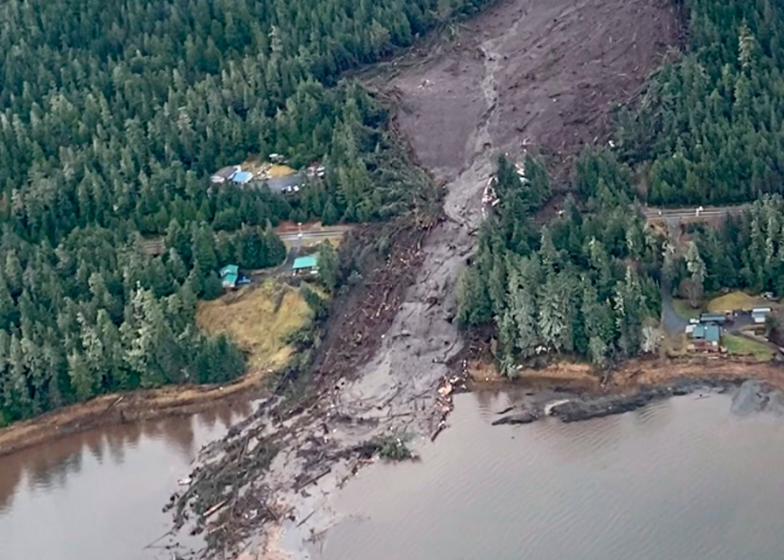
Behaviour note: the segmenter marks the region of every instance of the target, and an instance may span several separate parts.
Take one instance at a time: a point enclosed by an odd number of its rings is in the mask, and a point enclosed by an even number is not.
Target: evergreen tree
[[[265,236],[261,231],[256,228],[249,228],[245,227],[239,234],[238,245],[239,248],[238,253],[240,266],[247,269],[256,269],[268,266],[269,262],[268,250]]]
[[[340,281],[339,261],[337,252],[329,242],[322,242],[319,246],[317,254],[318,277],[320,281],[330,292],[335,290]]]
[[[264,242],[266,247],[267,257],[267,266],[279,266],[286,258],[286,247],[282,240],[269,228],[264,235]]]
[[[493,318],[492,304],[480,273],[475,267],[470,267],[463,272],[457,284],[457,299],[458,303],[456,317],[459,325],[465,328],[489,323]]]
[[[338,222],[339,218],[339,214],[337,209],[333,201],[332,197],[329,197],[325,203],[323,211],[321,215],[321,220],[323,225],[332,225]]]

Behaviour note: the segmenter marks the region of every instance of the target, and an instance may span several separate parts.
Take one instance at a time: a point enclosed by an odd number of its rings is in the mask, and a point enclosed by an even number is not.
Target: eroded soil
[[[323,363],[344,360],[346,369],[333,377],[321,368],[316,397],[291,417],[272,419],[259,412],[205,458],[204,480],[244,462],[268,444],[281,450],[264,476],[253,478],[243,470],[232,482],[236,490],[213,498],[213,526],[225,533],[242,522],[242,535],[217,535],[229,548],[238,537],[250,536],[263,521],[277,521],[275,536],[294,559],[308,557],[301,542],[321,536],[337,520],[330,508],[332,494],[365,462],[352,451],[369,439],[391,431],[409,431],[430,439],[444,417],[436,390],[450,374],[449,364],[464,347],[452,319],[455,307],[453,286],[473,247],[481,216],[481,195],[499,151],[517,157],[527,148],[544,155],[556,177],[565,178],[569,163],[585,144],[605,140],[611,104],[625,101],[636,92],[669,45],[676,43],[678,30],[675,13],[665,0],[502,0],[460,28],[459,36],[448,44],[432,44],[393,66],[396,76],[375,76],[372,86],[399,100],[396,126],[409,143],[416,158],[447,190],[444,205],[446,219],[429,228],[425,237],[398,254],[386,266],[396,269],[416,263],[410,287],[401,286],[360,311],[341,310],[349,319],[363,313],[370,318],[393,304],[384,332],[354,333],[359,349],[365,349],[368,336],[375,338],[366,365],[358,369],[346,358],[347,337],[331,335],[335,345],[325,349]],[[273,505],[241,507],[236,491],[248,485],[249,492],[263,484]],[[242,548],[263,557],[256,542]],[[267,541],[263,554],[270,555],[275,547]],[[400,282],[410,282],[408,275],[400,275]],[[206,501],[207,494],[195,489]]]
[[[423,245],[423,263],[415,284],[409,289],[381,347],[360,378],[340,397],[346,405],[369,396],[396,395],[388,404],[398,414],[448,372],[446,364],[463,346],[452,320],[455,308],[453,285],[473,248],[475,233],[481,221],[481,195],[499,151],[519,157],[526,148],[545,153],[556,174],[563,171],[584,145],[605,138],[611,105],[625,101],[636,92],[669,45],[676,43],[679,31],[675,10],[662,0],[504,0],[467,24],[454,42],[425,52],[420,64],[412,63],[388,84],[400,102],[397,123],[400,131],[406,136],[419,162],[445,183],[448,190],[444,205],[447,220],[435,227]]]

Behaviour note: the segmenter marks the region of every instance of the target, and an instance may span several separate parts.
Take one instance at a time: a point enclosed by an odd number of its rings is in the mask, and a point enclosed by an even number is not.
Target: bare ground
[[[678,41],[677,17],[664,0],[502,0],[461,28],[460,36],[449,44],[430,43],[427,48],[391,65],[398,74],[373,77],[372,86],[399,101],[396,126],[410,144],[415,158],[445,187],[444,220],[412,232],[380,269],[380,279],[368,279],[369,285],[389,286],[384,275],[394,278],[393,290],[374,294],[370,304],[350,303],[337,314],[346,325],[329,334],[313,380],[318,395],[304,400],[294,416],[254,416],[238,431],[204,455],[204,468],[193,478],[206,484],[193,490],[202,497],[201,514],[208,510],[214,537],[223,548],[247,539],[242,547],[263,556],[253,528],[274,520],[276,535],[293,558],[308,558],[301,541],[321,536],[338,519],[330,509],[332,495],[365,461],[358,449],[369,439],[391,431],[409,431],[429,438],[443,426],[444,404],[435,391],[450,375],[449,363],[462,354],[463,343],[452,320],[455,307],[452,287],[474,246],[474,235],[481,221],[480,198],[497,154],[502,151],[518,156],[527,148],[543,154],[557,177],[564,179],[569,163],[586,143],[605,140],[611,104],[625,101],[635,93],[668,46]],[[270,445],[281,450],[262,479],[243,467],[213,496],[208,496],[209,480],[263,453]],[[269,516],[237,506],[262,485],[272,509],[286,514]],[[174,499],[177,509],[185,505],[182,497]]]
[[[445,220],[434,228],[423,244],[423,263],[416,281],[406,294],[380,348],[359,379],[339,397],[346,407],[373,394],[385,403],[384,394],[396,397],[387,403],[397,415],[418,405],[416,397],[433,388],[448,371],[446,363],[463,349],[453,318],[455,305],[452,288],[474,245],[474,235],[481,221],[481,194],[499,151],[518,156],[527,148],[546,154],[555,172],[562,172],[585,145],[605,136],[612,103],[621,103],[637,92],[666,49],[679,38],[675,12],[662,0],[503,0],[466,25],[456,42],[427,50],[418,66],[414,63],[388,83],[401,105],[396,124],[409,141],[417,159],[438,179],[446,182]],[[437,416],[419,429],[425,433],[433,429]]]
[[[520,385],[527,388],[557,388],[564,391],[571,391],[582,395],[634,393],[641,388],[649,387],[666,386],[679,381],[743,381],[752,378],[772,388],[784,392],[784,366],[771,362],[763,363],[753,360],[716,355],[705,355],[682,360],[670,359],[635,359],[626,361],[603,380],[593,372],[591,366],[583,363],[559,362],[540,369],[522,370],[517,379],[511,381],[500,376],[494,365],[485,360],[470,361],[468,368],[471,390],[481,390]]]

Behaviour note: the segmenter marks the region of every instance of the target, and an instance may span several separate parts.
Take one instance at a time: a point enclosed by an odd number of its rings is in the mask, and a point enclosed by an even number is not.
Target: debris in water
[[[555,401],[546,405],[545,406],[543,411],[545,416],[546,416],[550,415],[554,407],[564,404],[570,401],[568,400],[570,399],[561,399],[556,401]]]

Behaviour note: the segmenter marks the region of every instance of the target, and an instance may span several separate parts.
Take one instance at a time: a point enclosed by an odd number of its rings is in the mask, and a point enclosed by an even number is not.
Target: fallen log
[[[205,520],[214,514],[227,505],[228,500],[224,500],[207,509],[203,516]]]
[[[527,411],[522,413],[506,416],[492,422],[492,426],[503,425],[518,425],[527,424],[533,422],[539,418],[539,414],[531,411]]]
[[[324,476],[330,473],[332,469],[331,467],[324,467],[314,475],[300,482],[295,485],[295,492],[298,492],[307,486],[317,481]]]

